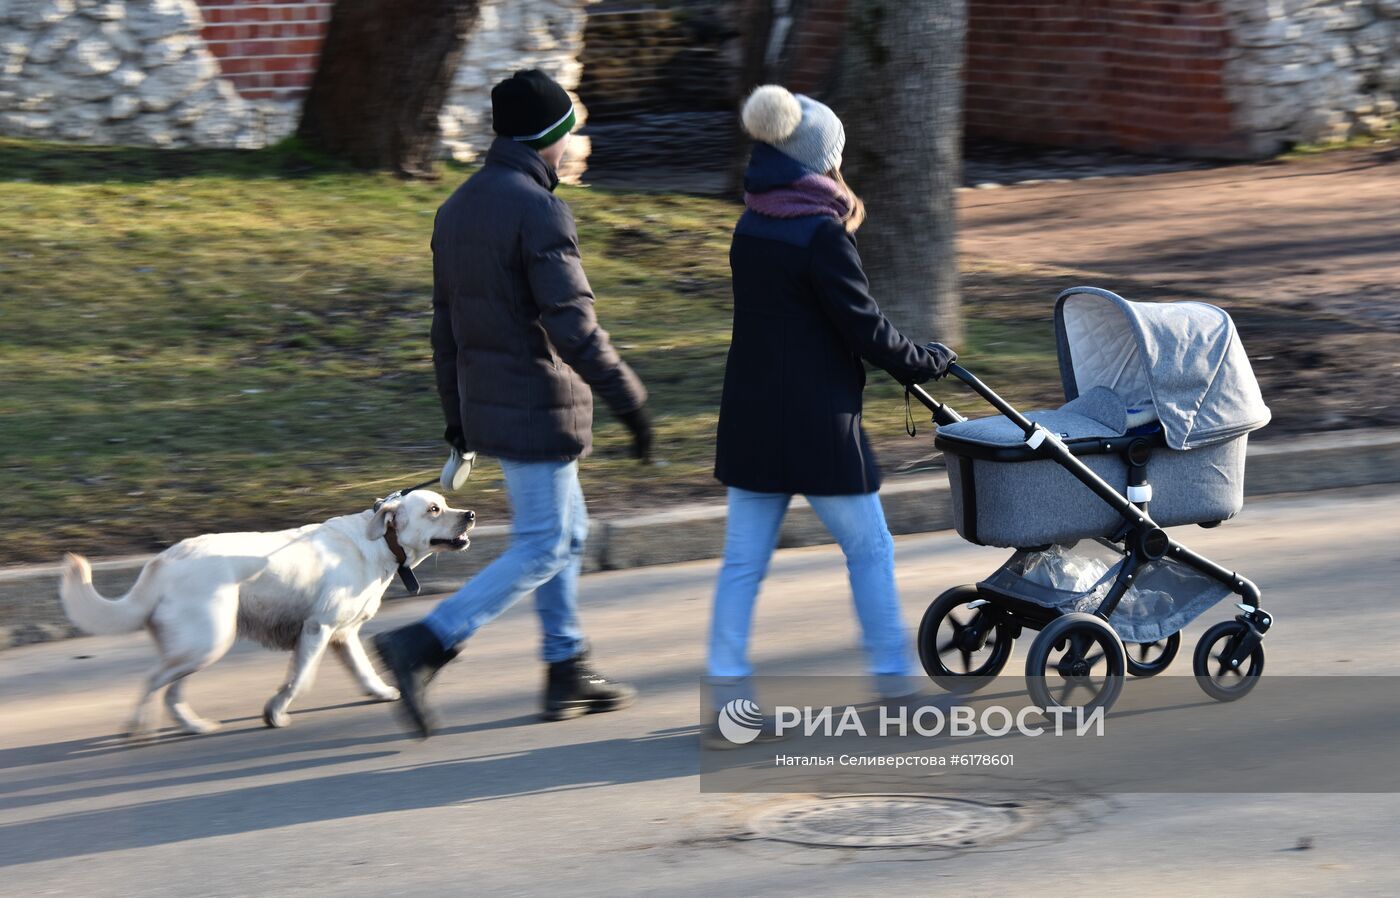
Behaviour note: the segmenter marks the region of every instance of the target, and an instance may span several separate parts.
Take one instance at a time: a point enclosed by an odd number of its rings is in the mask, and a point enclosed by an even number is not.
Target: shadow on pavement
[[[387,769],[347,773],[241,788],[215,794],[175,798],[0,826],[0,867],[341,819],[540,793],[569,791],[694,775],[698,768],[695,728],[662,730],[641,738],[622,738],[498,753]],[[344,763],[356,758],[334,757],[230,772],[234,776],[313,767],[320,763]],[[518,718],[447,730],[444,734],[517,725]],[[170,785],[194,779],[182,777],[158,785]],[[358,757],[371,758],[388,752],[372,752]]]
[[[0,770],[137,752],[133,759],[153,748],[191,743],[210,744],[222,750],[211,753],[205,751],[182,757],[163,757],[114,769],[104,767],[85,774],[71,772],[0,783],[0,796],[96,780],[137,777],[191,768],[200,768],[200,773],[146,781],[80,788],[0,800],[0,810],[192,783],[254,776],[395,755],[397,750],[388,750],[211,772],[206,768],[264,758],[273,750],[280,756],[340,750],[413,741],[411,736],[400,732],[334,738],[279,745],[271,749],[265,741],[247,742],[237,747],[220,741],[235,737],[256,737],[267,733],[258,716],[225,720],[225,728],[211,734],[196,736],[169,731],[146,740],[130,741],[119,735],[24,747],[0,751]],[[442,730],[442,736],[509,728],[535,722],[538,717],[528,715],[480,722]],[[379,703],[366,700],[298,711],[299,715]],[[229,724],[257,721],[258,725],[232,728]]]

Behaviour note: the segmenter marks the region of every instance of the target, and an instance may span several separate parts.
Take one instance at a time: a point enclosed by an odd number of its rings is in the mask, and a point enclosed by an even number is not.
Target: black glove
[[[463,430],[460,426],[448,426],[444,434],[444,440],[451,446],[464,455],[468,453],[467,447]]]
[[[940,343],[930,342],[923,347],[932,355],[933,367],[932,379],[939,379],[947,375],[949,366],[956,362],[958,357],[955,351]]]
[[[653,433],[651,417],[645,406],[640,406],[636,410],[618,415],[619,419],[633,435],[633,457],[645,464],[652,464]]]

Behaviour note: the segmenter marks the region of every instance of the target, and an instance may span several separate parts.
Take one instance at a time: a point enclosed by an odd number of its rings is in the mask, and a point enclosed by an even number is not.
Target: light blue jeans
[[[424,621],[446,648],[456,646],[530,592],[535,591],[535,601],[543,632],[542,657],[546,663],[572,658],[584,649],[584,640],[576,613],[579,576],[588,528],[587,510],[579,481],[577,462],[525,462],[500,459],[513,514],[510,547],[448,599],[443,600]]]
[[[909,646],[894,575],[894,547],[877,493],[859,495],[807,496],[809,504],[845,553],[848,574],[870,672],[875,678],[877,691],[888,696],[907,694],[911,690]],[[778,541],[780,527],[791,499],[791,495],[753,492],[731,487],[728,492],[728,512],[724,560],[714,596],[707,668],[717,706],[734,697],[750,697],[748,647],[755,600]]]

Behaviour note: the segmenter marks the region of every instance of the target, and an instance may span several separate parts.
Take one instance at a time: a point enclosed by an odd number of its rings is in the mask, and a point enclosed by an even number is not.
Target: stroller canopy
[[[1265,426],[1271,418],[1231,318],[1221,309],[1201,302],[1147,303],[1130,302],[1106,290],[1076,286],[1059,295],[1055,313],[1059,360],[1066,399],[1071,400],[1099,385],[1112,390],[1128,404],[1129,412],[1156,418],[1161,423],[1168,446],[1180,450],[1193,449],[1225,442]]]

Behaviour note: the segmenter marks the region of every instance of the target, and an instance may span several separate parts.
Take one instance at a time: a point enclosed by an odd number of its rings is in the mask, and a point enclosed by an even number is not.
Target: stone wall
[[[745,4],[736,0],[676,0],[668,5],[635,0],[604,0],[589,10],[582,61],[583,69],[579,90],[594,120],[633,120],[657,113],[733,111],[741,86],[742,47],[737,23],[746,20]]]
[[[445,149],[454,159],[469,163],[486,150],[492,140],[490,92],[493,85],[520,69],[540,68],[569,90],[574,98],[580,125],[586,120],[587,111],[574,92],[580,80],[586,8],[597,0],[486,0],[482,4],[479,22],[468,44],[441,118]],[[575,134],[560,174],[564,180],[575,180],[582,171],[590,150],[588,138]]]
[[[222,75],[219,65],[200,35],[203,20],[192,0],[5,0],[0,5],[0,133],[84,142],[164,146],[257,147],[283,135],[292,117],[280,106],[255,104],[244,99]]]
[[[967,79],[967,133],[1038,143],[1116,147],[1175,155],[1267,157],[1298,143],[1326,143],[1383,131],[1394,122],[1400,97],[1400,0],[1088,0],[1072,4],[1040,0],[971,0]]]
[[[1380,131],[1394,120],[1400,98],[1400,0],[969,0],[966,131],[971,135],[1045,144],[1096,146],[1181,155],[1258,156],[1301,142],[1325,142]],[[101,143],[258,147],[290,134],[318,55],[332,0],[0,0],[0,134]],[[486,0],[442,118],[445,154],[469,162],[491,141],[489,86],[518,68],[541,67],[572,90],[580,85],[586,20],[596,0]],[[602,65],[624,72],[588,96],[608,115],[607,103],[636,106],[638,90],[648,94],[649,115],[709,110],[707,95],[737,64],[729,45],[717,50],[698,38],[664,49],[669,69],[646,62],[647,41],[615,41]],[[786,41],[793,86],[820,94],[838,76],[846,0],[804,0],[802,26]],[[661,0],[644,4],[607,0],[596,7],[600,15],[630,9],[700,21],[738,21],[736,0]],[[587,136],[576,137],[565,173],[576,177],[591,148]],[[709,71],[670,62],[704,50]],[[793,0],[746,0],[788,9]]]
[[[331,6],[330,0],[0,0],[0,134],[85,142],[159,146],[261,147],[293,132],[301,101],[314,71]],[[579,83],[586,7],[596,0],[486,0],[442,117],[445,153],[465,162],[475,158],[490,143],[490,86],[520,68],[540,67],[572,91]],[[562,175],[577,177],[589,152],[588,138],[575,137]]]
[[[1400,0],[1224,0],[1238,52],[1231,64],[1230,92],[1237,109],[1237,127],[1249,136],[1251,153],[1266,156],[1294,143],[1324,143],[1380,132],[1394,122],[1400,97]]]

